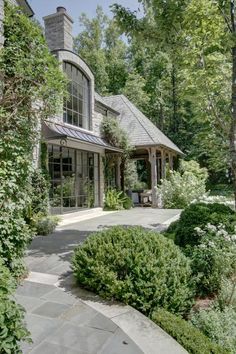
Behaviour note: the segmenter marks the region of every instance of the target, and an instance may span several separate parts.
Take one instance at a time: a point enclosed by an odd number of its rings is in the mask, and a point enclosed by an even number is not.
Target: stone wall
[[[58,7],[56,13],[48,16],[44,17],[45,29],[45,36],[50,50],[59,50],[57,49],[73,50],[73,42],[72,29],[73,21],[66,11],[63,7]]]

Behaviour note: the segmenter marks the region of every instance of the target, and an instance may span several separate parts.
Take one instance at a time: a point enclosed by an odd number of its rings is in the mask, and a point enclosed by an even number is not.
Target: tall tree
[[[135,14],[118,5],[114,6],[115,18],[126,33],[137,38],[143,37],[148,44],[152,45],[154,51],[161,53],[168,58],[168,75],[159,76],[153,75],[161,87],[166,88],[157,94],[157,98],[164,97],[162,108],[159,113],[160,118],[163,114],[163,107],[165,120],[164,129],[180,146],[185,151],[198,158],[196,154],[201,153],[200,160],[214,171],[225,171],[228,167],[228,155],[227,146],[230,116],[229,107],[229,82],[230,64],[228,46],[229,41],[225,31],[225,24],[222,19],[222,8],[219,12],[219,2],[212,0],[181,0],[177,1],[173,0],[168,1],[162,0],[142,0],[146,14],[141,20],[137,19]],[[227,1],[221,1],[221,5],[227,6]]]
[[[75,38],[75,50],[91,67],[94,73],[96,80],[95,79],[96,90],[101,94],[106,94],[111,93],[116,94],[120,93],[121,88],[124,87],[128,75],[126,58],[127,54],[127,47],[120,37],[120,32],[115,22],[107,17],[100,6],[98,6],[96,12],[96,17],[90,20],[84,13],[79,18],[81,26],[85,29]]]

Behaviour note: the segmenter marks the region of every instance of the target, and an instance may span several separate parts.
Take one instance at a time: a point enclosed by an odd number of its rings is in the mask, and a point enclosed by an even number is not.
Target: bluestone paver
[[[78,222],[72,217],[73,224],[69,225],[67,221],[63,227],[59,227],[53,234],[46,237],[36,237],[31,244],[26,261],[31,272],[29,276],[17,290],[16,300],[26,308],[27,312],[25,319],[33,340],[32,344],[22,343],[22,349],[24,354],[127,354],[181,354],[188,353],[163,331],[142,315],[128,306],[113,302],[108,302],[101,299],[96,295],[78,287],[75,282],[70,265],[73,250],[79,243],[83,242],[92,231],[100,230],[115,225],[138,225],[158,231],[166,221],[179,214],[179,210],[167,210],[139,208],[131,210],[112,213],[91,219]],[[157,351],[157,340],[159,346]]]

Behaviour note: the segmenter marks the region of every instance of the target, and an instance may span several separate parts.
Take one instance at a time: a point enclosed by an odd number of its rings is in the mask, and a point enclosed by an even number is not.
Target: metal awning
[[[63,139],[71,138],[72,139],[78,140],[79,142],[91,144],[105,148],[105,150],[109,151],[118,152],[122,152],[122,149],[120,149],[107,143],[103,138],[97,136],[79,129],[80,128],[69,127],[58,123],[54,123],[46,121],[44,121],[42,125],[42,131],[44,136],[46,140]]]

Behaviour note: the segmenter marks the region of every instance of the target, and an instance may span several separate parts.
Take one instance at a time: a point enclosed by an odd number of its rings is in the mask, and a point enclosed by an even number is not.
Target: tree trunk
[[[176,70],[174,65],[173,64],[171,76],[172,86],[172,102],[173,106],[172,123],[173,130],[176,134],[178,131],[178,122],[177,103],[176,80]]]
[[[236,47],[235,47],[233,48],[232,49],[232,96],[231,100],[232,108],[231,125],[230,130],[230,144],[231,164],[233,181],[233,185],[235,201],[235,208],[236,206]]]

